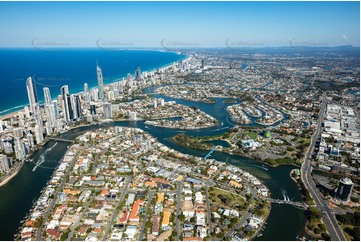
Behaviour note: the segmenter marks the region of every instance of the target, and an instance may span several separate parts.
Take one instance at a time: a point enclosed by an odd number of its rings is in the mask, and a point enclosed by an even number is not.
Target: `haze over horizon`
[[[349,45],[360,46],[360,9],[360,2],[21,2],[0,2],[0,26],[1,32],[0,47],[37,47],[41,48],[60,47],[138,48],[153,48],[172,47],[176,48],[219,47],[272,47],[289,46],[328,47]]]

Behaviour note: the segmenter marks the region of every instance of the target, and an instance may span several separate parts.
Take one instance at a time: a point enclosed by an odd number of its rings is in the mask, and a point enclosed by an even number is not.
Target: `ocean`
[[[176,53],[153,50],[104,50],[96,48],[88,49],[67,49],[41,50],[28,48],[26,49],[0,49],[0,116],[9,113],[22,109],[26,105],[28,105],[28,98],[26,88],[26,80],[30,75],[35,78],[39,101],[43,101],[43,87],[49,87],[53,99],[59,95],[61,86],[68,85],[70,93],[74,93],[83,91],[84,83],[88,83],[89,88],[97,86],[96,73],[96,65],[97,61],[102,69],[105,85],[127,76],[128,72],[133,75],[138,66],[144,71],[149,71],[177,61],[180,59],[185,59],[186,55]]]

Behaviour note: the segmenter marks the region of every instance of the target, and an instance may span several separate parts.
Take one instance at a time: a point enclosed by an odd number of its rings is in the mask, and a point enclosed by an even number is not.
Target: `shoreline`
[[[259,237],[260,237],[260,233],[262,232],[262,228],[265,229],[265,225],[268,219],[271,212],[272,207],[272,203],[270,201],[270,207],[267,211],[267,213],[258,229],[256,230],[255,234],[250,237],[249,240],[249,241],[253,241],[254,238]]]
[[[294,164],[282,164],[272,165],[262,160],[256,159],[250,156],[245,156],[244,154],[246,153],[238,153],[237,151],[227,150],[229,148],[227,148],[223,147],[222,152],[224,152],[230,155],[236,155],[240,156],[244,158],[251,159],[259,162],[265,165],[267,165],[273,168],[275,168],[283,166],[292,166],[297,168],[298,169],[301,167]],[[182,143],[174,139],[175,136],[172,137],[173,142],[174,142],[179,145],[184,147],[197,149],[200,150],[205,150],[209,151],[211,149],[203,149],[201,148],[184,145],[184,143]],[[220,140],[218,139],[212,139],[210,140],[206,140],[204,141]],[[228,140],[220,139],[221,140],[230,143]],[[202,143],[205,141],[201,142]],[[224,150],[225,148],[226,150]]]
[[[24,104],[9,108],[7,108],[11,110],[13,109],[15,110],[8,113],[6,113],[6,109],[4,110],[0,110],[0,114],[4,112],[4,114],[0,115],[0,120],[5,120],[9,119],[14,116],[17,116],[18,113],[24,109],[24,107],[30,105],[27,103]],[[173,61],[173,62],[163,65],[159,67],[152,67],[149,69],[142,71],[143,73],[146,72],[147,74],[152,73],[157,71],[157,69],[161,69],[168,68],[176,63],[178,61]],[[165,52],[174,53],[179,56],[179,55],[183,55],[186,57],[182,58],[181,57],[182,61],[186,61],[187,59],[191,58],[191,55],[187,54],[183,54],[180,52],[175,51],[171,51],[153,50],[149,49],[148,51]],[[124,75],[126,76],[116,77],[112,77],[113,81],[109,83],[104,83],[104,87],[106,87],[113,84],[119,82],[124,81],[126,81],[121,78],[125,78],[128,76]],[[84,91],[74,92],[75,96],[76,95],[84,93]],[[132,51],[140,51],[144,49],[142,49],[132,49]],[[89,87],[89,91],[90,90],[98,87],[96,86],[92,86],[94,87]],[[57,100],[57,98],[53,98],[52,101]],[[40,102],[39,105],[41,106]]]
[[[6,184],[13,178],[16,176],[23,166],[25,162],[34,152],[39,150],[45,145],[49,142],[49,138],[47,141],[40,145],[40,147],[28,154],[13,174],[12,174],[0,183],[0,187]],[[18,115],[26,105],[24,105],[23,108],[13,112],[0,116],[0,120],[7,120],[13,117]],[[171,63],[167,64],[159,68],[154,68],[149,71],[144,71],[148,73],[154,73],[157,69],[161,69],[168,68],[173,65],[174,65],[175,61]],[[68,132],[74,129],[79,128],[85,126],[90,126],[94,124],[83,124],[73,127],[69,128],[71,129],[64,131]],[[190,55],[186,55],[186,58],[182,59],[185,60],[189,59],[192,57]],[[104,85],[107,86],[114,84],[118,81],[114,81],[114,82]],[[123,121],[138,121],[136,120],[120,120]],[[48,136],[51,137],[56,137],[62,134],[58,134],[55,136]],[[81,94],[84,92],[79,92],[75,94]],[[118,120],[114,120],[110,123],[113,123]],[[108,123],[110,122],[103,122],[101,123],[98,124]],[[180,55],[180,52],[176,54]],[[52,99],[55,100],[57,99]]]
[[[10,180],[16,176],[21,169],[25,163],[25,160],[21,162],[14,172],[0,183],[0,187],[7,184]]]

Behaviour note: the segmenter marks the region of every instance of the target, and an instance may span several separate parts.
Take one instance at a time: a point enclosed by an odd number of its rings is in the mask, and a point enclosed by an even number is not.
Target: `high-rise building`
[[[13,130],[13,134],[14,138],[22,138],[23,137],[23,133],[22,128],[18,127],[20,128],[16,128]]]
[[[53,102],[54,111],[56,119],[60,116],[59,115],[58,103],[55,99]]]
[[[45,87],[43,88],[44,94],[45,105],[49,105],[53,102],[52,101],[49,88],[47,87]]]
[[[353,183],[351,179],[349,178],[343,178],[339,180],[339,185],[336,192],[336,197],[345,202],[348,202],[350,199],[352,191],[353,185]]]
[[[84,93],[88,93],[89,91],[88,84],[86,83],[84,83]]]
[[[25,158],[26,153],[25,152],[25,148],[23,144],[19,138],[18,138],[14,140],[14,144],[16,159],[20,160],[24,160]]]
[[[9,142],[3,142],[3,144],[4,150],[6,154],[10,154],[10,153],[14,152],[12,144]]]
[[[135,77],[136,81],[140,81],[141,79],[141,70],[139,66],[135,72]]]
[[[30,149],[31,148],[34,146],[34,142],[33,135],[30,133],[29,132],[26,136]]]
[[[90,113],[91,115],[95,115],[96,113],[96,107],[95,103],[91,103],[90,106]]]
[[[88,103],[91,101],[91,97],[89,92],[87,93],[85,93],[84,96],[85,102]]]
[[[104,99],[104,86],[103,79],[102,70],[98,64],[98,62],[96,67],[97,71],[97,75],[98,87],[98,91],[99,99],[102,100]]]
[[[37,144],[39,144],[43,142],[44,141],[44,137],[42,129],[39,125],[36,125],[35,128],[34,133],[35,131],[35,137]]]
[[[76,101],[75,99],[76,95],[72,94],[70,96],[70,105],[72,110],[73,116],[72,120],[73,119],[77,119],[78,117],[77,113],[75,109],[76,109]]]
[[[51,135],[53,131],[52,126],[53,125],[49,122],[46,122],[45,125],[45,130],[47,135]]]
[[[82,114],[80,98],[79,95],[73,95],[72,93],[71,97],[71,101],[73,114],[73,118],[76,119],[81,118]]]
[[[63,111],[63,115],[64,119],[66,122],[70,122],[71,120],[71,106],[69,100],[69,92],[68,85],[66,85],[61,87],[62,106]]]
[[[51,96],[50,91],[48,87],[44,87],[43,89],[44,93],[45,107],[45,113],[46,111],[48,125],[50,124],[51,127],[55,127],[56,115],[54,107]]]
[[[25,125],[24,114],[25,113],[21,111],[17,114],[19,114],[19,123],[20,127],[24,127]],[[1,132],[1,128],[0,126],[0,130]]]
[[[30,76],[26,81],[27,90],[29,102],[31,111],[34,113],[35,113],[36,108],[38,101],[38,99],[35,84]]]
[[[112,118],[112,107],[110,103],[106,102],[103,105],[103,112],[104,118]]]
[[[0,172],[5,172],[10,170],[10,163],[8,157],[6,155],[0,154]]]
[[[26,118],[30,118],[30,113],[29,108],[30,107],[26,106],[24,107],[24,111]]]

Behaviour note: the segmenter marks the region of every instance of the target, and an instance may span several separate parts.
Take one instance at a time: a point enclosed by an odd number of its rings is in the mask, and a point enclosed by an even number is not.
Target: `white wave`
[[[281,192],[283,196],[283,200],[286,201],[287,201],[287,196],[288,198],[286,190],[282,189],[281,188]]]
[[[268,168],[262,166],[252,165],[255,167],[268,171]]]
[[[0,115],[10,113],[10,112],[21,108],[27,105],[25,104],[17,106],[4,110],[0,111]]]
[[[40,155],[38,162],[35,165],[35,166],[32,171],[34,172],[37,168],[38,167],[44,163],[45,161],[45,155],[49,153],[57,144],[56,142],[54,145],[46,149],[44,153]]]
[[[213,130],[211,132],[217,131],[225,129],[228,129],[230,127],[228,126],[226,127],[225,127]]]
[[[32,171],[34,172],[38,166],[39,167],[42,163],[43,164],[45,160],[45,156],[43,153],[39,158],[39,159]]]
[[[45,151],[47,153],[51,151],[57,144],[57,141],[56,143]]]

